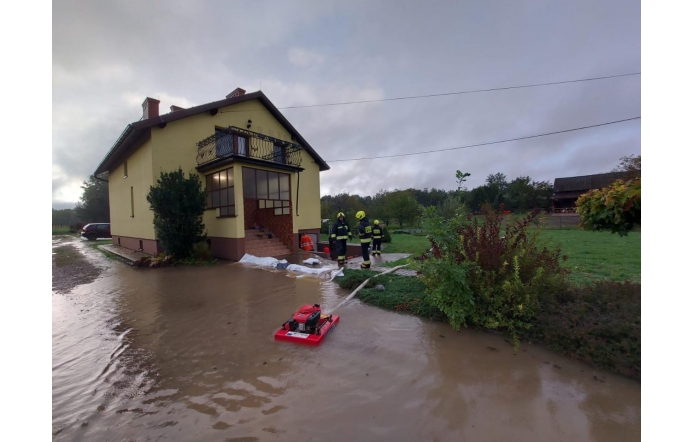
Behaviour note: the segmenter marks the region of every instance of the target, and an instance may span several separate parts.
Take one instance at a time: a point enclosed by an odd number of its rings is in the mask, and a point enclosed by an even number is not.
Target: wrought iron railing
[[[213,135],[204,139],[197,143],[197,162],[199,166],[213,162],[220,159],[235,157],[240,158],[250,158],[290,166],[301,167],[301,145],[232,126],[223,129],[217,129]]]

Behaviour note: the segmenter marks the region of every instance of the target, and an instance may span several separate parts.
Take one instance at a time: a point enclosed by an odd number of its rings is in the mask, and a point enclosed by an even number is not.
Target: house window
[[[219,208],[220,217],[235,216],[234,182],[233,169],[229,168],[206,176],[207,201],[206,208],[211,209]]]
[[[134,217],[134,191],[132,186],[131,185],[130,192],[130,199],[131,213],[130,218]]]
[[[124,178],[127,178],[128,176],[128,172],[127,161],[128,160],[124,161],[123,168]]]
[[[285,148],[282,146],[277,145],[273,145],[273,161],[281,164],[285,164],[286,163],[285,152]]]
[[[218,135],[216,139],[216,156],[221,157],[233,154],[244,156],[248,156],[248,140],[246,136],[231,133],[217,129],[216,132]]]
[[[242,175],[244,190],[244,199],[258,199],[258,209],[272,209],[274,214],[279,215],[287,215],[291,213],[290,192],[290,175],[284,173],[242,167]]]

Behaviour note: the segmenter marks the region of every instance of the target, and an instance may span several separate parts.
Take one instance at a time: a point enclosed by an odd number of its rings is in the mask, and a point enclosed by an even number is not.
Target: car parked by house
[[[92,241],[98,238],[111,238],[110,223],[91,223],[85,225],[82,229],[81,236],[86,238]]]

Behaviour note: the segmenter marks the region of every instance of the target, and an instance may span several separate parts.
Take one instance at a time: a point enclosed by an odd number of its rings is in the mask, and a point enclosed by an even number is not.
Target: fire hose
[[[387,270],[383,272],[366,279],[363,283],[359,286],[347,297],[340,303],[335,307],[329,311],[325,312],[325,314],[332,314],[339,308],[348,302],[356,295],[358,291],[365,287],[369,281],[373,278],[387,274],[391,273],[403,267],[405,267],[408,265],[400,265]]]

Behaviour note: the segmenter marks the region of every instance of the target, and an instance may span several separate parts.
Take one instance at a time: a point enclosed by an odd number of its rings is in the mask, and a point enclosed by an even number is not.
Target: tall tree
[[[412,222],[414,218],[418,216],[418,211],[419,205],[413,194],[407,191],[400,191],[391,192],[387,197],[387,205],[389,213],[399,224],[399,227],[403,227],[403,224]]]
[[[82,186],[83,192],[80,200],[75,207],[75,212],[79,220],[85,223],[106,223],[110,222],[109,200],[108,189],[108,183],[98,179],[91,175],[89,181],[85,181]]]
[[[615,167],[611,172],[641,172],[641,155],[636,156],[633,154],[621,158],[618,166]]]
[[[162,245],[166,254],[172,254],[179,258],[185,258],[189,256],[195,243],[205,239],[203,219],[203,214],[206,208],[206,193],[203,189],[201,180],[197,174],[191,173],[187,179],[180,167],[177,171],[169,172],[162,172],[155,186],[151,186],[147,198],[150,208],[154,213],[154,225],[156,234]]]

